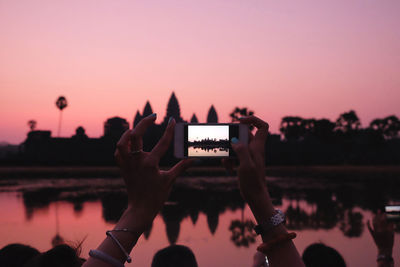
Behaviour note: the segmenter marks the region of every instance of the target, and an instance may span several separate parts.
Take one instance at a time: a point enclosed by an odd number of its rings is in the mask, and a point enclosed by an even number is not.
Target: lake
[[[42,251],[50,249],[54,241],[61,238],[71,244],[84,240],[82,256],[86,258],[89,250],[96,247],[105,237],[105,231],[111,229],[122,213],[126,204],[126,196],[121,178],[80,179],[24,179],[0,180],[0,205],[2,213],[0,220],[0,247],[10,243],[19,243],[28,244]],[[151,228],[144,233],[131,254],[133,259],[132,263],[126,266],[150,266],[153,255],[160,249],[174,243],[189,246],[194,252],[200,266],[214,267],[227,266],[250,266],[257,246],[261,241],[258,236],[253,243],[254,234],[242,226],[254,219],[248,207],[241,198],[235,177],[183,177],[178,180],[165,207],[155,220]],[[376,266],[376,249],[365,224],[367,220],[371,220],[375,209],[389,203],[396,203],[400,198],[400,182],[393,179],[367,179],[363,180],[307,178],[289,178],[267,177],[269,190],[276,206],[287,214],[287,227],[299,235],[294,241],[300,253],[309,245],[315,242],[322,242],[336,249],[344,258],[348,266]],[[396,264],[400,257],[400,237],[397,229],[395,237],[394,257]]]

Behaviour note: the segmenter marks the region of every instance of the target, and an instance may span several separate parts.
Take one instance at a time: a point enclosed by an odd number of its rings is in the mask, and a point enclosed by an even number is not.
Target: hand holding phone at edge
[[[244,198],[252,211],[255,218],[259,225],[268,221],[275,212],[265,181],[265,144],[269,127],[267,123],[254,116],[251,116],[240,119],[240,123],[256,126],[257,130],[254,136],[249,132],[249,144],[244,144],[235,139],[232,140],[232,147],[236,153],[240,163],[238,169],[238,177],[240,190]],[[268,258],[271,266],[292,267],[304,267],[304,264],[293,242],[289,241],[277,247],[268,253]],[[287,234],[287,228],[282,224],[280,224],[269,231],[260,235],[265,243],[278,235]]]
[[[236,153],[240,163],[238,169],[238,177],[240,190],[244,198],[248,203],[259,223],[265,219],[261,214],[267,209],[268,213],[266,216],[270,217],[274,213],[274,209],[271,202],[265,181],[265,144],[268,133],[269,125],[260,119],[254,116],[241,118],[239,123],[250,125],[254,125],[257,129],[255,136],[249,131],[249,143],[247,144],[240,143],[237,139],[232,139],[232,147]]]

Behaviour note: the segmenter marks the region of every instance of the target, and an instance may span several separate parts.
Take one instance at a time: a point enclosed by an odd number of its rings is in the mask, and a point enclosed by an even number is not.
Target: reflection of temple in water
[[[299,179],[291,185],[287,179],[268,182],[270,192],[275,203],[282,203],[282,198],[288,204],[285,208],[287,228],[294,230],[317,229],[329,229],[338,228],[346,237],[359,237],[364,231],[363,216],[357,209],[373,210],[377,207],[385,205],[389,200],[397,197],[398,181],[394,181],[389,187],[377,187],[375,182],[366,183],[361,186],[347,185],[341,182],[339,186],[335,181],[328,182],[324,181],[323,189],[320,185],[314,187],[313,183],[307,182],[300,186]],[[171,244],[179,242],[179,237],[182,219],[189,218],[195,226],[201,213],[206,217],[209,232],[213,235],[218,231],[219,216],[229,210],[233,211],[241,210],[243,214],[244,203],[239,192],[236,179],[223,178],[231,182],[214,182],[212,177],[209,182],[202,180],[196,183],[192,182],[194,178],[187,178],[185,183],[176,184],[171,194],[167,205],[161,210],[161,216],[165,224],[166,235]],[[82,204],[88,201],[100,201],[104,222],[115,223],[120,217],[127,206],[127,196],[122,184],[118,186],[103,185],[98,191],[85,185],[80,188],[76,186],[59,188],[55,187],[48,187],[37,189],[24,189],[22,194],[25,211],[26,221],[31,220],[37,210],[47,211],[50,204],[59,201],[65,201],[73,204],[74,213],[79,215],[82,211]],[[241,220],[237,219],[235,223],[231,226],[240,230],[241,235],[236,234],[233,242],[243,244],[252,240],[246,228],[251,223],[242,215]],[[151,226],[144,232],[144,236],[147,240],[151,235]],[[380,200],[374,196],[379,194]],[[63,216],[60,212],[60,222]],[[370,194],[371,190],[375,194]]]

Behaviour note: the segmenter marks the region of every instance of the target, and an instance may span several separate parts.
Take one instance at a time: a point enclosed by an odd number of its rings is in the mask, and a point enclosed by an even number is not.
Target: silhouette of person
[[[337,251],[331,247],[325,245],[321,243],[313,243],[306,248],[302,256],[304,264],[308,267],[346,267],[345,261],[338,251]]]
[[[172,245],[158,251],[154,256],[152,262],[151,267],[198,267],[198,265],[195,256],[190,248],[182,245]]]

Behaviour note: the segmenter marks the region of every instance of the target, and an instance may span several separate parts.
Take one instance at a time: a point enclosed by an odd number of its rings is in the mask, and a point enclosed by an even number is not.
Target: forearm
[[[112,231],[113,234],[123,247],[127,253],[130,253],[137,242],[145,227],[147,223],[143,219],[143,217],[137,215],[133,210],[127,209],[121,217],[114,229],[128,229],[130,232],[122,232]],[[113,258],[123,263],[126,261],[126,256],[123,252],[114,241],[111,237],[107,236],[97,249],[107,254]],[[83,266],[86,267],[107,267],[111,265],[101,260],[91,257],[90,257]]]
[[[270,251],[267,256],[271,266],[281,266],[300,267],[305,266],[295,246],[292,241],[289,241],[284,243],[277,246]],[[257,197],[249,198],[248,203],[258,224],[264,223],[268,220],[274,215],[275,211],[270,197],[267,191],[265,193]],[[287,234],[287,230],[284,225],[280,224],[269,231],[261,235],[263,242],[267,242],[282,234]]]

